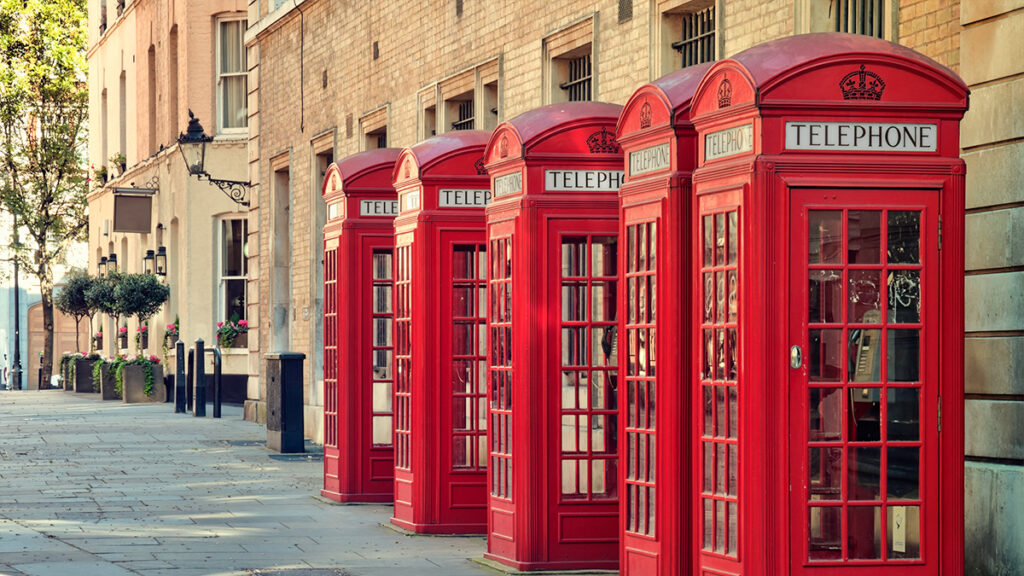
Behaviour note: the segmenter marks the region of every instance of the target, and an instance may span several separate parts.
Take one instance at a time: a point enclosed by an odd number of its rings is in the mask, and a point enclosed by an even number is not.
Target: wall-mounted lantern
[[[107,259],[107,265],[106,272],[116,273],[118,271],[117,266],[117,257],[115,253],[111,253]]]
[[[165,246],[159,246],[155,256],[155,274],[162,276],[166,276],[167,272],[167,255]]]
[[[102,277],[106,274],[107,263],[108,257],[101,257],[97,265],[97,276]]]
[[[249,202],[245,200],[245,196],[251,184],[247,182],[217,179],[212,177],[205,170],[205,146],[214,139],[206,134],[198,119],[189,109],[189,123],[186,132],[180,134],[178,140],[179,148],[189,173],[201,181],[205,179],[217,186],[236,203],[243,206],[249,206]]]
[[[155,262],[155,255],[154,250],[147,250],[144,258],[143,259],[143,265],[142,269],[145,274],[154,274]]]

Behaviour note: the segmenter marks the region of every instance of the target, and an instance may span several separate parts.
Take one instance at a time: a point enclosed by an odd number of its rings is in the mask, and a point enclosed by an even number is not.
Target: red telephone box
[[[323,496],[341,502],[391,502],[393,487],[392,409],[392,288],[393,219],[397,212],[397,201],[391,179],[399,149],[379,149],[353,155],[331,165],[326,172],[323,193],[329,219],[324,228],[324,375],[325,397],[324,481]]]
[[[694,175],[693,278],[699,289],[694,306],[692,399],[698,424],[692,435],[697,484],[694,491],[696,571],[702,574],[897,575],[963,575],[963,277],[964,164],[959,157],[959,122],[967,107],[967,87],[954,73],[912,50],[871,37],[837,34],[794,36],[761,45],[714,64],[697,89],[690,114],[699,134],[699,166]]]
[[[399,196],[400,215],[395,221],[396,265],[395,367],[395,504],[392,524],[421,533],[483,533],[486,528],[486,298],[486,253],[484,207],[490,202],[490,182],[483,167],[483,154],[489,134],[483,131],[457,131],[433,137],[403,150],[396,164],[393,181]]]
[[[625,182],[620,190],[620,236],[626,238],[619,271],[620,282],[625,284],[619,317],[624,346],[620,346],[620,365],[625,367],[623,398],[624,415],[620,451],[627,465],[620,467],[621,503],[620,573],[624,576],[676,575],[688,572],[693,555],[689,545],[692,510],[688,496],[694,484],[690,476],[690,443],[692,415],[687,385],[689,374],[690,303],[694,292],[687,272],[692,264],[689,247],[692,197],[691,176],[696,166],[697,138],[689,115],[692,96],[710,63],[678,70],[638,89],[628,101],[618,122],[618,138],[626,158]],[[655,346],[659,340],[670,345]]]
[[[551,105],[530,111],[496,127],[485,155],[495,200],[487,209],[490,313],[488,317],[490,438],[488,551],[484,556],[521,570],[618,568],[618,351],[617,347],[618,241],[618,190],[622,181],[622,154],[614,133],[621,106],[589,102]]]

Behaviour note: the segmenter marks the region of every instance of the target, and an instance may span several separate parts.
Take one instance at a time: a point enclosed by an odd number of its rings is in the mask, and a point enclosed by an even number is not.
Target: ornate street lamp
[[[155,258],[154,250],[147,250],[145,257],[143,259],[143,273],[148,274],[154,274]]]
[[[110,272],[115,273],[118,271],[117,264],[117,257],[115,253],[111,253],[107,260],[107,271]]]
[[[167,255],[165,246],[159,246],[155,256],[155,274],[162,276],[166,276],[167,272]]]
[[[97,265],[97,273],[99,277],[103,277],[106,273],[107,264],[108,258],[106,257],[101,257]]]
[[[178,140],[179,148],[189,173],[201,181],[205,179],[217,186],[230,198],[239,205],[249,206],[249,202],[244,198],[251,184],[247,182],[219,179],[211,177],[205,170],[205,158],[206,144],[214,139],[206,134],[198,119],[189,109],[189,122],[186,132],[180,134]]]

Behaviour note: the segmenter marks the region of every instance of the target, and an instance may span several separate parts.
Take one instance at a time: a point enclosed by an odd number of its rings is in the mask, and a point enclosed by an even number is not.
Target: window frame
[[[248,242],[248,216],[239,217],[239,214],[233,213],[217,219],[218,226],[217,237],[218,254],[217,259],[217,302],[215,311],[217,320],[226,322],[230,320],[227,316],[228,307],[226,300],[227,295],[226,282],[232,280],[239,280],[243,282],[243,297],[244,301],[242,306],[243,314],[239,319],[245,319],[245,311],[248,305],[248,258],[246,254],[246,246]],[[241,275],[231,276],[225,274],[226,224],[236,220],[242,223],[241,261]]]
[[[216,103],[217,135],[248,134],[248,67],[246,49],[244,41],[244,34],[247,27],[247,19],[245,15],[234,15],[215,18],[214,60]],[[223,90],[224,86],[223,80],[228,77],[242,77],[244,82],[243,103],[246,113],[243,127],[225,127],[226,119],[223,112],[224,98]],[[241,27],[239,38],[241,42],[242,72],[225,72],[221,70],[223,26],[230,23],[239,23]]]

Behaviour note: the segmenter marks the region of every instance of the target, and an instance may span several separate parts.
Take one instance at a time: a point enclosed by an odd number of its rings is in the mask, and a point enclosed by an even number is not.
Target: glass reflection
[[[919,380],[919,330],[915,329],[888,329],[887,362],[888,366],[887,374],[889,382],[915,382]]]
[[[613,236],[594,236],[592,239],[591,252],[591,276],[615,276],[617,273],[617,237]]]
[[[851,210],[848,214],[848,263],[853,264],[873,264],[880,263],[881,257],[881,211],[863,211]]]
[[[842,507],[811,507],[809,517],[809,560],[842,560]]]
[[[848,437],[849,442],[876,442],[881,439],[880,428],[880,396],[881,392],[879,388],[849,388],[849,413],[848,420],[849,424]]]
[[[920,439],[919,412],[919,391],[915,388],[890,388],[886,391],[887,403],[887,440],[894,441],[916,441]]]
[[[562,277],[578,277],[587,275],[586,251],[587,241],[586,237],[567,237],[562,239],[562,250],[561,263]]]
[[[879,323],[881,318],[880,308],[881,304],[880,282],[881,270],[850,270],[848,288],[848,323]]]
[[[839,381],[841,373],[840,369],[842,354],[842,329],[810,329],[809,334],[808,361],[809,375],[810,380],[819,382],[830,381]]]
[[[880,382],[880,365],[881,329],[852,329],[849,331],[848,374],[849,380],[853,382]],[[873,321],[868,317],[865,321]],[[870,317],[871,313],[865,316]]]
[[[847,553],[849,559],[877,559],[881,557],[880,535],[881,536],[880,506],[850,506],[847,512]]]
[[[842,447],[809,447],[808,476],[810,499],[814,501],[834,501],[842,499],[842,480],[843,474]]]
[[[920,271],[914,270],[890,270],[887,281],[888,317],[889,322],[898,323],[916,323],[920,321],[921,304],[920,285]]]
[[[900,499],[915,500],[920,497],[919,484],[919,447],[897,447],[889,446],[887,450],[887,494],[890,499]]]
[[[848,485],[847,500],[877,500],[880,496],[880,447],[854,447],[850,446],[848,456]]]
[[[841,264],[842,230],[842,211],[835,211],[811,210],[809,214],[809,251],[808,255],[810,264],[826,264],[830,263]]]
[[[809,423],[809,441],[841,441],[842,421],[842,388],[810,388],[809,393],[810,414]]]
[[[888,216],[888,243],[887,248],[888,260],[889,264],[914,264],[919,263],[920,233],[920,212],[914,211],[889,211]]]

